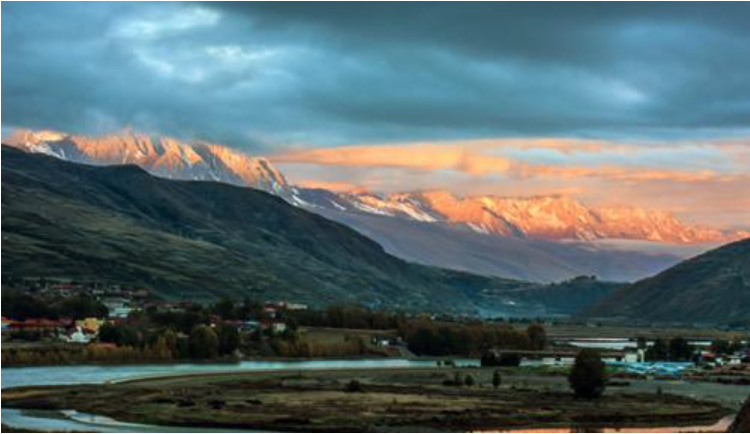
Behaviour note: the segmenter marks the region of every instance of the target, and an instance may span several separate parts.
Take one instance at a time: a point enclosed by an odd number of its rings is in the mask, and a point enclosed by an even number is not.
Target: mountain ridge
[[[387,254],[378,244],[343,225],[291,205],[279,197],[254,189],[210,181],[176,181],[155,177],[135,165],[90,166],[2,146],[3,272],[8,275],[108,280],[149,287],[162,297],[208,300],[220,297],[297,300],[311,304],[352,303],[395,309],[476,312],[471,295],[488,287],[501,289],[529,284],[412,264]]]
[[[515,197],[487,195],[461,196],[438,190],[393,193],[385,195],[367,192],[350,192],[336,193],[335,204],[329,197],[325,202],[308,199],[312,194],[300,195],[307,203],[324,208],[370,213],[427,222],[441,222],[487,235],[522,238],[552,240],[575,240],[590,241],[600,239],[629,239],[682,244],[730,240],[749,235],[741,231],[726,233],[714,228],[686,225],[670,212],[655,210],[647,210],[630,206],[590,208],[570,197],[557,195],[543,196]]]
[[[591,208],[568,196],[546,195],[520,197],[488,195],[460,196],[441,190],[426,190],[382,195],[365,191],[334,192],[323,201],[317,200],[314,190],[291,185],[282,173],[264,157],[253,157],[224,146],[199,141],[187,143],[168,137],[152,136],[127,129],[118,133],[97,137],[90,137],[50,131],[17,130],[4,142],[27,151],[47,154],[70,161],[91,164],[136,164],[155,175],[173,179],[211,180],[257,188],[281,196],[294,205],[306,207],[314,211],[319,208],[403,218],[431,223],[440,222],[490,236],[554,240],[628,239],[678,243],[691,243],[713,241],[728,241],[750,235],[742,231],[723,232],[715,228],[687,225],[669,212],[631,207],[613,207]]]
[[[577,295],[580,286],[566,284],[555,287],[416,264],[388,254],[382,246],[349,227],[292,205],[279,197],[259,190],[212,181],[170,180],[156,177],[135,165],[95,166],[76,163],[2,146],[3,276],[38,277],[107,281],[149,288],[158,296],[169,299],[212,300],[223,297],[268,300],[288,299],[316,306],[335,304],[357,304],[379,309],[521,317],[546,312],[568,315],[612,292],[619,284],[602,282]],[[576,301],[561,308],[547,307],[544,301],[562,298]]]
[[[17,130],[2,143],[31,152],[45,154],[69,161],[94,165],[134,164],[157,176],[173,179],[218,181],[236,185],[249,186],[282,196],[288,196],[291,187],[282,173],[275,168],[266,158],[249,156],[244,153],[223,146],[200,141],[189,144],[170,137],[152,136],[127,129],[117,133],[93,138],[50,131]]]

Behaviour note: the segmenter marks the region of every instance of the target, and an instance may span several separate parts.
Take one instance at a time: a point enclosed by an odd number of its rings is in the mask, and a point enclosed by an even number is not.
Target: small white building
[[[67,336],[65,340],[70,343],[88,344],[92,340],[93,336],[88,334],[84,333],[81,327],[76,327],[76,329],[71,335]]]

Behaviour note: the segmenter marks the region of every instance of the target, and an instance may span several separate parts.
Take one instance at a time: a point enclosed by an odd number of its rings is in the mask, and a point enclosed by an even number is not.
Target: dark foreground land
[[[702,401],[669,393],[657,394],[643,386],[609,388],[602,399],[594,401],[577,400],[565,389],[564,378],[556,377],[510,375],[497,390],[491,384],[493,369],[415,369],[353,370],[198,375],[144,380],[102,385],[43,387],[31,387],[2,391],[2,406],[31,409],[69,409],[104,415],[123,421],[163,425],[281,431],[453,431],[508,430],[530,428],[596,429],[626,427],[659,427],[698,426],[714,424],[728,413],[724,403],[716,401]],[[457,372],[463,378],[471,374],[474,386],[458,386],[451,384]]]

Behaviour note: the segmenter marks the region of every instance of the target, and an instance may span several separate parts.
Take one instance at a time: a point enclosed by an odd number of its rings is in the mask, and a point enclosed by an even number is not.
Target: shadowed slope
[[[750,238],[726,245],[681,263],[653,277],[645,279],[623,288],[607,298],[600,304],[588,311],[587,316],[594,317],[623,318],[657,322],[710,323],[724,323],[750,321]]]

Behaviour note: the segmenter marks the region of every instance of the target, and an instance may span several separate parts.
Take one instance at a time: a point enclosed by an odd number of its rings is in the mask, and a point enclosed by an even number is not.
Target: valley
[[[2,1],[2,117],[0,123],[2,432],[101,432],[128,433],[277,432],[720,433],[750,431],[750,48],[750,2],[162,2]]]

